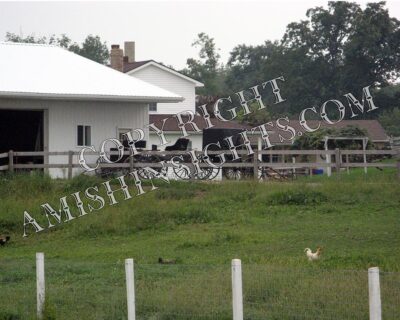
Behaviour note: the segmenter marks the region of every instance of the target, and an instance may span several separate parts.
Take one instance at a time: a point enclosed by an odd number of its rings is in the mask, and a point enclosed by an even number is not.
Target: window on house
[[[80,146],[90,146],[91,144],[91,126],[78,125],[77,128],[77,145]]]
[[[149,111],[152,112],[157,112],[157,103],[150,103],[149,106]]]

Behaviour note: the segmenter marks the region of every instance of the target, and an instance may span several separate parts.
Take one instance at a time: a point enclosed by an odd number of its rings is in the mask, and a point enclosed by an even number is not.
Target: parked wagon
[[[239,164],[247,163],[248,164],[253,163],[254,159],[254,155],[247,155],[247,152],[241,152],[240,159],[234,160],[232,155],[229,149],[229,145],[226,139],[228,137],[232,137],[232,141],[235,146],[242,146],[236,149],[242,151],[247,151],[244,145],[243,137],[239,134],[244,131],[241,129],[227,129],[211,128],[203,131],[203,150],[209,143],[215,143],[208,148],[209,151],[224,151],[226,163],[230,164],[230,167],[222,167],[222,174],[226,179],[237,180],[254,178],[254,166],[250,165],[244,166]],[[263,166],[258,168],[257,177],[262,180],[267,180],[271,179],[276,180],[286,180],[289,176],[287,172],[281,172],[270,167]],[[218,154],[209,155],[213,162],[218,162]],[[216,143],[218,143],[222,147],[217,147]],[[231,165],[237,162],[237,166]]]
[[[119,161],[117,153],[110,155],[110,160],[114,163],[122,163],[127,164],[132,162],[133,167],[137,166],[137,172],[140,177],[144,179],[150,179],[153,174],[147,170],[142,166],[138,166],[139,163],[150,169],[163,175],[167,175],[167,167],[161,167],[160,162],[174,162],[174,166],[171,168],[174,174],[179,180],[198,179],[203,180],[214,179],[219,170],[205,167],[199,174],[194,174],[192,162],[189,154],[181,153],[185,151],[188,151],[189,139],[183,138],[178,138],[174,145],[167,146],[164,151],[158,151],[155,144],[152,147],[152,152],[146,152],[146,141],[141,141],[135,144],[135,145],[140,154],[134,155],[129,155],[130,150],[126,144],[124,150],[126,154]],[[128,167],[108,167],[100,166],[96,170],[96,174],[102,177],[114,176],[118,174],[126,174],[130,171]],[[115,148],[111,148],[110,151],[119,151]],[[200,154],[200,160],[202,157]]]
[[[240,155],[241,158],[237,160],[233,160],[233,156],[230,152],[228,143],[225,138],[232,136],[232,140],[235,145],[243,145],[243,140],[240,134],[243,130],[241,129],[231,129],[211,128],[203,131],[203,150],[207,145],[212,144],[208,149],[210,151],[223,151],[225,154],[225,159],[227,163],[237,163],[250,162],[252,161],[252,157],[245,154]],[[232,179],[237,180],[244,178],[251,175],[253,171],[250,167],[239,167],[224,167],[218,170],[222,170],[222,175],[228,179]],[[211,161],[217,163],[219,162],[218,154],[210,154]],[[242,148],[238,148],[238,150],[246,150],[243,146]],[[222,147],[219,147],[215,144],[218,144]]]
[[[131,164],[132,166],[137,168],[137,172],[140,177],[144,179],[152,178],[155,172],[159,173],[165,176],[169,167],[176,177],[181,180],[212,180],[221,175],[230,180],[240,180],[254,177],[253,155],[247,155],[242,136],[239,134],[244,130],[238,129],[227,129],[212,128],[203,130],[203,150],[207,145],[212,144],[208,147],[209,155],[209,160],[216,165],[212,166],[205,162],[205,156],[203,151],[197,150],[191,156],[188,151],[189,139],[185,138],[180,138],[176,140],[175,144],[166,147],[164,151],[158,151],[156,145],[152,145],[152,152],[146,152],[146,141],[139,141],[135,145],[140,154],[134,155],[130,155],[130,150],[124,141],[124,150],[126,154],[118,161],[118,154],[112,154],[109,159],[115,163]],[[263,166],[258,168],[257,176],[261,179],[272,179],[283,180],[287,179],[287,175],[270,167]],[[119,174],[128,174],[129,170],[131,166],[119,167],[109,167],[99,166],[95,173],[103,177],[112,176]],[[226,139],[228,137],[232,137],[232,141],[235,146],[240,146],[236,149],[240,152],[240,159],[234,159]],[[196,155],[201,168],[200,172],[196,172],[195,167],[192,162],[192,156]],[[225,161],[224,165],[220,166],[220,159],[219,154],[224,153]],[[161,162],[170,163],[169,166],[160,166]],[[109,151],[119,151],[115,147]],[[150,173],[145,167],[152,169]]]

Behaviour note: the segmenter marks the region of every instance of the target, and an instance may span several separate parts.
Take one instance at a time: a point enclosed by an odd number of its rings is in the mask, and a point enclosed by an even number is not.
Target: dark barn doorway
[[[44,111],[18,110],[0,110],[0,153],[7,152],[11,150],[16,151],[43,151],[44,141],[44,131],[43,127],[44,121]],[[14,162],[19,164],[34,163],[43,163],[43,156],[36,156],[34,157],[15,157]],[[0,159],[5,163],[0,163],[0,165],[4,165],[8,163],[8,159]]]

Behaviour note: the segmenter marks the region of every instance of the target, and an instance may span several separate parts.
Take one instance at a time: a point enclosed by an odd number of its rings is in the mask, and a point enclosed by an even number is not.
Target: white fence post
[[[381,302],[380,287],[379,272],[379,268],[377,267],[373,267],[368,269],[368,273],[369,295],[369,306],[370,320],[381,320]]]
[[[128,316],[128,320],[135,320],[135,301],[134,270],[134,260],[132,259],[125,259],[126,284],[127,292],[127,300]]]
[[[44,306],[45,300],[45,284],[44,263],[44,253],[39,252],[37,253],[36,254],[36,267],[37,289],[37,315],[38,319],[42,319],[43,317]]]
[[[327,167],[327,175],[329,178],[332,174],[331,161],[331,156],[330,154],[326,154],[326,162],[328,166]]]
[[[232,268],[232,296],[233,316],[233,320],[243,320],[243,309],[242,286],[242,275],[241,260],[239,259],[233,259],[231,264]]]
[[[296,177],[296,167],[293,167],[293,176]],[[296,157],[293,156],[292,159],[292,163],[295,164],[296,164]]]

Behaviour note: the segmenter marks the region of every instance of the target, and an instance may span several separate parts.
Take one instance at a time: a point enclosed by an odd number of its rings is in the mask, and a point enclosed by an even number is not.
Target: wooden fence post
[[[128,172],[133,172],[134,168],[133,154],[131,155],[130,156],[129,162],[130,166],[130,171]]]
[[[367,158],[366,153],[367,141],[364,137],[363,139],[363,160],[364,164],[367,164]],[[364,165],[364,173],[367,174],[367,170],[368,172],[367,166]]]
[[[10,150],[9,153],[9,163],[8,168],[10,172],[13,172],[14,170],[14,154],[13,150]]]
[[[256,150],[255,152],[254,150],[253,161],[254,178],[255,181],[257,181],[259,175],[258,160],[259,162],[258,157],[258,150]]]
[[[232,270],[232,298],[233,316],[233,320],[243,320],[243,308],[242,285],[242,275],[241,260],[239,259],[233,259],[231,264]]]
[[[295,177],[296,179],[296,169],[295,165],[292,169],[294,179]],[[296,164],[296,157],[294,156],[292,156],[292,163],[295,164]]]
[[[341,161],[341,155],[340,150],[341,149],[337,148],[335,150],[335,159],[336,173],[338,174],[340,173]]]
[[[130,258],[131,259],[125,259],[126,284],[127,292],[127,301],[128,315],[127,319],[130,320],[135,320],[135,297],[134,276],[134,260]]]
[[[73,162],[73,151],[69,151],[68,154],[68,179],[72,179]]]
[[[36,254],[36,267],[37,289],[37,318],[39,319],[43,319],[43,315],[45,300],[45,283],[44,262],[44,253],[40,252],[39,252],[37,253]]]
[[[330,177],[332,172],[331,159],[331,155],[327,153],[330,152],[327,150],[328,152],[324,154],[326,155],[326,161],[327,165],[326,170],[327,168],[327,176]]]
[[[381,302],[380,289],[379,272],[379,268],[377,267],[373,267],[368,269],[368,274],[369,296],[369,308],[370,320],[381,320]]]

